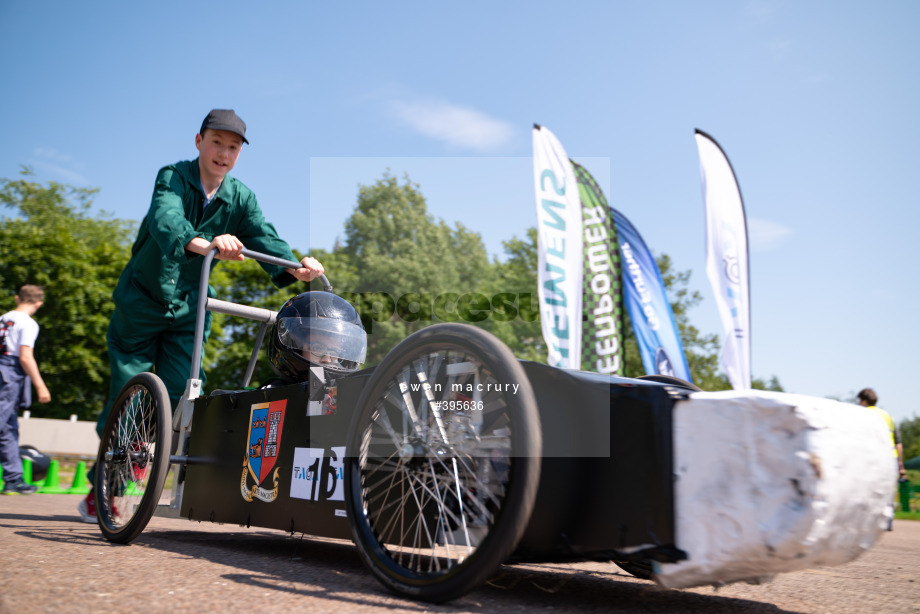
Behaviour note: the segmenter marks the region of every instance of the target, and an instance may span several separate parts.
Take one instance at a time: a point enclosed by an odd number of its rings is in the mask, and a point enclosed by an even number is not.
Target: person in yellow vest
[[[894,455],[897,460],[899,478],[906,478],[906,470],[903,463],[903,445],[901,439],[900,432],[894,421],[886,411],[876,406],[878,399],[876,392],[870,388],[865,388],[857,394],[858,404],[874,411],[880,415],[886,422],[892,434],[892,439]]]
[[[869,409],[874,411],[883,418],[891,431],[893,450],[897,465],[898,475],[898,480],[906,480],[906,470],[903,463],[903,445],[901,439],[900,432],[896,424],[887,412],[876,405],[878,401],[878,396],[874,390],[870,388],[864,388],[857,394],[858,404]],[[889,521],[888,529],[890,532],[893,528],[893,516]]]

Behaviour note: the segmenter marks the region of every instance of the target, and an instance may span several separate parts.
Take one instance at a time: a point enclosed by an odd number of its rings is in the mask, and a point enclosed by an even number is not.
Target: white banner
[[[716,301],[726,334],[721,355],[721,363],[734,389],[751,389],[750,301],[747,235],[744,207],[734,172],[725,153],[714,139],[704,132],[697,130],[695,136],[699,151],[703,198],[706,215],[706,246],[707,274],[716,296]]]
[[[538,226],[538,285],[542,330],[548,349],[548,365],[576,369],[580,368],[582,321],[583,246],[581,202],[572,164],[560,143],[548,129],[535,124],[533,135],[535,185]]]

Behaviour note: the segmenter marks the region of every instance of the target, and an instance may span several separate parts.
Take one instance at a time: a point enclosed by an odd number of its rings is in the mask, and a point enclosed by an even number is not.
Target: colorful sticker
[[[344,468],[345,446],[335,446],[327,450],[323,448],[295,448],[290,497],[316,501],[344,501]]]
[[[279,468],[275,466],[280,447],[286,404],[287,400],[279,400],[267,403],[253,404],[251,410],[249,432],[247,439],[247,449],[244,457],[241,484],[241,493],[245,501],[251,501],[255,498],[269,503],[277,498],[279,486]],[[261,487],[268,475],[272,475],[272,489]]]

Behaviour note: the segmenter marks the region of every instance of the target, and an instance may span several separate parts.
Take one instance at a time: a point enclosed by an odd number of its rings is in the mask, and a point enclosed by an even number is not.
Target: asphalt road
[[[120,546],[105,542],[96,526],[80,523],[75,509],[80,497],[71,495],[0,496],[0,613],[165,612],[397,612],[613,612],[698,613],[859,612],[920,612],[920,522],[896,521],[894,532],[884,534],[872,550],[848,565],[779,575],[772,583],[761,585],[738,584],[678,591],[661,589],[651,582],[636,580],[611,563],[550,564],[505,566],[486,586],[448,604],[435,606],[405,600],[387,593],[363,567],[353,544],[267,531],[155,517],[132,546]]]

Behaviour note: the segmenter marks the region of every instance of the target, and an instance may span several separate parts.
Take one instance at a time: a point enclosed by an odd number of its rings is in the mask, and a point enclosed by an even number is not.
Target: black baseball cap
[[[237,134],[243,139],[244,143],[250,144],[245,135],[246,125],[242,119],[237,116],[234,110],[230,109],[213,109],[208,114],[202,123],[199,133],[203,133],[205,129],[224,130]]]

